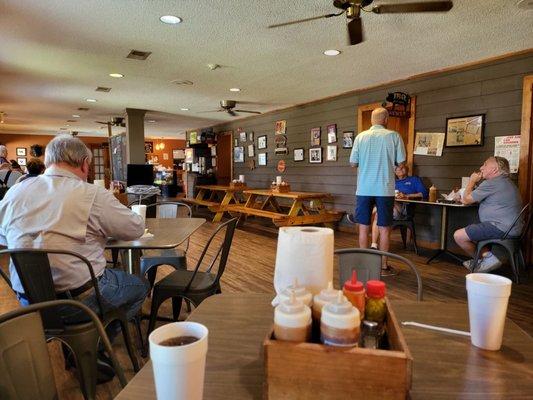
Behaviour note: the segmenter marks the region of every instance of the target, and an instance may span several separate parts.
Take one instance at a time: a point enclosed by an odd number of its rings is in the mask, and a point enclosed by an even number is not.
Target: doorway
[[[389,118],[386,128],[398,132],[403,140],[406,151],[407,163],[408,167],[412,171],[414,145],[414,132],[415,122],[416,98],[412,96],[411,101],[410,118],[403,118],[391,116]],[[358,118],[357,121],[358,133],[368,129],[371,127],[371,114],[374,109],[382,106],[381,103],[372,103],[358,106],[357,114]]]
[[[232,158],[233,154],[232,149],[233,135],[232,131],[218,133],[218,137],[216,151],[217,155],[216,159],[217,165],[216,171],[217,183],[220,185],[229,185],[232,179],[233,175],[233,162]]]

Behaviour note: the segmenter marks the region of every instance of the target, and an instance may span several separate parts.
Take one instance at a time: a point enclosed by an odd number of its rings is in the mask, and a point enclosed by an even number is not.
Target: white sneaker
[[[502,262],[493,254],[490,255],[486,257],[483,257],[476,272],[485,273],[492,271],[498,268],[502,265]]]

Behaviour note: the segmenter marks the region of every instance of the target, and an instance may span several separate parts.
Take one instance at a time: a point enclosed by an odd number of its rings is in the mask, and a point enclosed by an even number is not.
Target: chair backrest
[[[334,252],[339,258],[339,281],[341,285],[347,280],[351,279],[352,271],[356,270],[359,281],[365,283],[369,280],[381,280],[382,257],[386,257],[390,259],[395,259],[406,265],[412,270],[416,277],[417,281],[417,300],[420,301],[423,299],[423,289],[421,277],[415,265],[409,260],[401,256],[391,253],[378,250],[355,248],[338,249]]]
[[[208,251],[215,250],[206,272],[211,272],[218,258],[219,261],[215,280],[213,284],[209,289],[219,285],[219,282],[223,274],[225,269],[235,230],[238,220],[238,218],[234,218],[220,225],[211,236],[204,248],[198,261],[193,274],[185,290],[188,291],[194,281],[194,279],[198,272]],[[218,245],[213,241],[217,236],[221,236],[224,229],[225,231],[224,238]]]
[[[0,251],[0,254],[9,254],[21,282],[25,294],[31,304],[39,303],[49,301],[56,300],[57,296],[50,267],[49,254],[53,254],[74,257],[79,259],[85,263],[89,271],[92,283],[100,313],[103,313],[102,299],[98,288],[98,284],[91,264],[85,257],[73,252],[60,250],[38,249],[22,248],[24,249],[9,249]],[[49,309],[42,310],[42,317],[47,330],[64,330],[64,325],[60,315],[53,310]]]
[[[156,218],[176,218],[178,217],[183,218],[192,218],[192,210],[189,205],[182,202],[175,202],[158,202],[147,205],[147,213],[149,208],[156,208]]]
[[[502,239],[507,239],[510,233],[514,227],[520,220],[524,220],[524,223],[521,234],[519,235],[521,241],[527,233],[531,219],[531,213],[528,212],[530,204],[528,202],[522,209],[519,214],[515,219],[512,224],[502,237]]]
[[[95,326],[101,338],[103,344],[111,359],[115,371],[123,388],[127,383],[122,369],[115,356],[104,328],[97,315],[85,305],[77,301],[69,300],[57,300],[44,302],[17,309],[0,316],[0,399],[7,399],[21,400],[30,399],[57,399],[57,393],[41,318],[39,313],[62,306],[68,306],[80,308],[86,313]]]

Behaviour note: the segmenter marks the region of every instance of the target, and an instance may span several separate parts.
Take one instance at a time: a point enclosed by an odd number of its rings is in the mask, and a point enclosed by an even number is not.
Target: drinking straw
[[[404,326],[413,326],[431,330],[439,331],[454,334],[465,336],[470,336],[470,332],[441,327],[430,325],[420,323],[412,321],[405,321],[400,323]]]

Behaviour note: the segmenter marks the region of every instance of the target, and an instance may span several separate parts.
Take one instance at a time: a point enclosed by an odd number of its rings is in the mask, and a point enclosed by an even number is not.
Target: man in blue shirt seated
[[[395,197],[401,199],[414,199],[423,200],[428,198],[428,191],[422,181],[418,176],[408,176],[408,172],[409,170],[407,165],[401,164],[395,168],[396,181],[395,182]],[[394,202],[393,219],[398,220],[407,218],[407,203]],[[371,248],[377,249],[378,247],[379,230],[377,226],[376,209],[374,209],[374,216],[372,230],[372,241]]]

